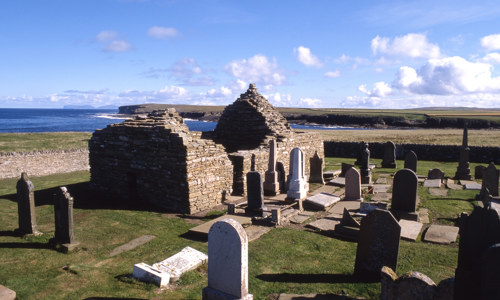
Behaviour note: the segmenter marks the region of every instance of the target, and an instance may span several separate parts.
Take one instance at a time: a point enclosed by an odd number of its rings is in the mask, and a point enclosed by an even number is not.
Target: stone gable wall
[[[66,173],[77,171],[84,171],[89,170],[89,151],[86,149],[75,149],[71,150],[60,150],[25,152],[14,152],[0,153],[0,179],[20,177],[21,173],[25,172],[30,176],[44,176],[53,174]]]

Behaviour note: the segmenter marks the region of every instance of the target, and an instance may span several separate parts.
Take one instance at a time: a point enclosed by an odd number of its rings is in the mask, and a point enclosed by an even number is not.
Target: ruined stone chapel
[[[252,155],[255,155],[255,170],[263,173],[267,170],[269,155],[269,142],[274,139],[277,145],[278,161],[283,165],[285,173],[289,173],[290,153],[293,148],[298,147],[304,152],[305,164],[305,174],[309,175],[309,160],[317,150],[319,157],[324,157],[323,141],[318,133],[292,131],[285,118],[257,91],[255,84],[250,84],[249,89],[232,104],[226,107],[214,131],[204,132],[189,131],[182,118],[172,109],[154,112],[146,116],[139,116],[94,132],[89,142],[89,159],[92,188],[117,198],[140,202],[149,205],[177,212],[190,214],[209,209],[222,203],[226,195],[246,195],[246,173],[250,171]]]

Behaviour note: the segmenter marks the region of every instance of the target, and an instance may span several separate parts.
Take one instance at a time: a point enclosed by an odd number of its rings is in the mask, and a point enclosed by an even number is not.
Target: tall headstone
[[[389,211],[377,209],[362,219],[358,240],[356,255],[354,274],[358,278],[362,279],[379,281],[381,277],[381,270],[383,266],[387,266],[396,271],[398,257],[401,228],[397,221]]]
[[[361,177],[359,173],[356,169],[352,167],[346,172],[345,179],[345,200],[357,200],[361,201],[362,200],[361,195]]]
[[[486,167],[482,165],[479,165],[475,167],[475,171],[474,176],[475,179],[482,179],[483,177],[484,172],[486,171]]]
[[[456,173],[455,174],[455,179],[461,180],[471,180],[472,177],[471,177],[469,165],[469,159],[470,149],[468,146],[468,129],[465,123],[464,126],[463,135],[463,139],[459,157],[459,162]]]
[[[457,267],[455,273],[455,281],[454,296],[456,300],[475,299],[483,299],[481,293],[481,267],[483,263],[483,255],[488,248],[495,244],[500,243],[500,219],[496,211],[490,208],[490,204],[483,203],[484,207],[476,206],[469,217],[464,212],[459,220],[460,228],[460,235]],[[490,201],[487,197],[483,202]]]
[[[438,168],[435,168],[428,171],[427,179],[438,179],[443,180],[444,178],[444,172]]]
[[[363,141],[362,140],[359,144],[359,151],[357,156],[357,160],[355,161],[354,165],[361,166],[362,164],[362,158],[366,143]]]
[[[34,186],[32,182],[28,179],[27,173],[23,172],[20,179],[17,182],[16,188],[17,190],[18,214],[19,227],[18,231],[22,234],[40,234],[37,230],[36,217],[35,211],[34,190]]]
[[[394,210],[394,213],[416,213],[417,194],[418,180],[417,176],[413,170],[407,169],[402,169],[395,173],[393,182],[392,201],[391,206],[391,210]]]
[[[287,198],[291,200],[296,199],[302,199],[307,196],[308,188],[308,184],[306,179],[304,175],[304,167],[303,152],[298,148],[294,148],[291,153],[290,162],[290,171],[287,195]]]
[[[384,145],[384,154],[382,164],[381,163],[382,168],[395,168],[397,167],[396,160],[396,156],[395,152],[396,148],[395,144],[391,141],[387,141]]]
[[[231,219],[224,219],[213,224],[208,233],[208,286],[203,289],[202,294],[202,299],[206,300],[233,299],[242,299],[249,300],[253,299],[253,295],[248,293],[248,238],[246,233],[242,226],[237,222]]]
[[[364,143],[364,149],[362,153],[361,160],[360,172],[361,178],[361,183],[364,184],[370,184],[371,182],[370,158],[370,152],[368,143]]]
[[[316,150],[314,155],[310,160],[310,173],[309,182],[314,183],[318,183],[325,184],[324,178],[323,177],[324,159],[319,157],[319,156]]]
[[[489,247],[484,253],[482,257],[481,280],[482,295],[482,299],[494,300],[495,299],[500,299],[500,290],[498,284],[500,281],[500,244],[496,244]]]
[[[255,171],[251,171],[247,173],[247,204],[246,213],[249,214],[261,216],[263,215],[264,203],[264,196],[262,176],[259,172]]]
[[[339,177],[345,177],[345,173],[351,168],[355,166],[354,164],[350,164],[342,162],[341,165],[341,175],[340,173]]]
[[[482,185],[488,189],[491,195],[495,197],[499,195],[498,191],[499,185],[499,172],[496,168],[493,162],[491,162],[484,172],[483,174]]]
[[[72,250],[78,244],[75,240],[74,235],[73,212],[73,206],[74,200],[68,192],[66,187],[60,187],[58,192],[55,196],[54,210],[55,216],[55,236],[53,242],[65,246],[68,250]]]
[[[404,168],[409,169],[416,173],[417,171],[417,156],[415,152],[411,150],[405,155],[404,164]]]
[[[279,182],[280,193],[286,193],[286,173],[285,168],[283,162],[279,161],[277,163],[278,180]]]
[[[280,193],[279,174],[277,168],[277,151],[276,140],[272,139],[269,144],[269,160],[268,169],[265,173],[264,190],[265,195],[274,196]]]

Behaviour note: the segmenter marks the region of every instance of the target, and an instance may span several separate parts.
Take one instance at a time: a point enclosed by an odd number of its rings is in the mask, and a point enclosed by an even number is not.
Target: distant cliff
[[[328,109],[277,108],[280,112],[290,123],[303,124],[316,124],[378,128],[463,128],[466,121],[469,128],[481,129],[492,128],[500,128],[500,123],[499,110],[494,110],[491,116],[485,117],[484,113],[476,115],[472,112],[468,114],[463,113],[438,116],[434,115],[435,109],[417,110],[358,110],[336,110],[332,112]],[[218,121],[225,107],[226,106],[208,106],[186,105],[162,104],[140,104],[140,105],[119,106],[119,113],[127,115],[142,114],[146,114],[155,110],[160,110],[170,108],[175,108],[179,115],[185,118],[207,121]]]

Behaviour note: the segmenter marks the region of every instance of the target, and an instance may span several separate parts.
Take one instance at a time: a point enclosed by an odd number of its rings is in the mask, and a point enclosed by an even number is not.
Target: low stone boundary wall
[[[419,160],[454,162],[458,162],[460,150],[461,146],[455,145],[412,144],[396,144],[396,159],[403,159],[406,153],[412,150],[416,153]],[[325,157],[337,157],[356,158],[360,150],[360,142],[324,141]],[[496,164],[500,164],[500,147],[488,147],[470,146],[470,162],[488,164],[493,161]],[[369,143],[369,149],[372,158],[383,158],[384,148],[384,143],[376,142],[378,143]]]
[[[53,150],[29,152],[14,152],[0,153],[0,179],[20,177],[21,172],[27,172],[28,176],[43,176],[53,174],[75,172],[73,171],[89,170],[89,153],[88,149],[74,149],[72,150]]]

